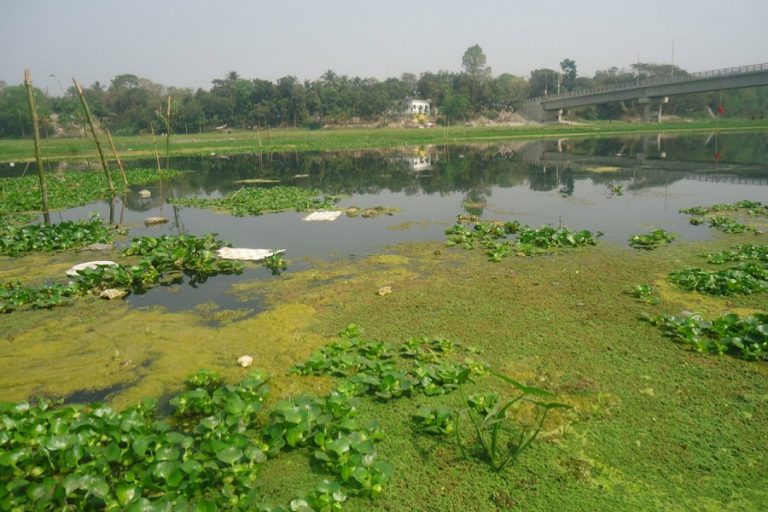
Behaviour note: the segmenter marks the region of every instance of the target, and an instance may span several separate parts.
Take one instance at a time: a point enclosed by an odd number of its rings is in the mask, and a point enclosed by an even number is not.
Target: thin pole
[[[90,111],[83,93],[82,87],[77,80],[73,78],[73,82],[78,93],[85,115],[93,136],[107,180],[110,192],[114,194],[114,186],[100,142],[94,125],[92,119]]]
[[[151,131],[154,150],[156,158],[158,173],[160,174],[162,173],[161,168],[159,155],[157,146],[156,141],[155,132],[153,126],[153,124],[150,124]]]
[[[43,165],[40,149],[39,138],[40,140],[38,114],[35,106],[31,74],[30,70],[25,70],[24,75],[24,81],[27,94],[27,98],[33,125],[34,141],[34,148],[39,178],[43,213],[45,224],[50,225],[50,218],[48,200],[48,190]]]
[[[171,122],[171,102],[172,98],[169,94],[167,101],[167,110],[165,119],[166,127],[166,170],[169,170],[170,148]]]
[[[106,131],[111,148],[121,174],[124,181],[124,185],[128,186],[128,182],[124,168],[113,141],[110,130],[106,128]]]

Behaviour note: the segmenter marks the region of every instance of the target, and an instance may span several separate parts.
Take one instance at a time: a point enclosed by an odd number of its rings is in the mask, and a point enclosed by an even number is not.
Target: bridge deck
[[[655,99],[682,94],[688,94],[728,89],[761,86],[768,85],[768,63],[720,69],[681,75],[674,77],[641,80],[607,87],[565,93],[559,95],[533,98],[525,102],[521,110],[527,114],[537,117],[547,112],[598,104],[630,100]]]

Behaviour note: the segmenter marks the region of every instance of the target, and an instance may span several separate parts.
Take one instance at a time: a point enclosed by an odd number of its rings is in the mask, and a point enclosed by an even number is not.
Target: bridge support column
[[[651,122],[651,108],[654,103],[658,103],[658,110],[656,114],[656,121],[660,123],[662,122],[663,105],[669,102],[668,97],[652,98],[647,97],[643,97],[638,99],[638,103],[643,106],[643,122]]]
[[[647,97],[643,97],[638,99],[638,103],[643,106],[643,115],[642,120],[647,123],[650,122],[650,115],[651,99]]]

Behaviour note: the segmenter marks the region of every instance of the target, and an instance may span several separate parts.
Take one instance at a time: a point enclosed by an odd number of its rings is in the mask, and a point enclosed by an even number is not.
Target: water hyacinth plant
[[[94,243],[113,243],[115,234],[125,234],[125,231],[105,224],[98,218],[92,218],[88,220],[64,221],[57,224],[32,224],[17,226],[8,224],[0,226],[0,254],[5,254],[11,256],[18,256],[30,252],[46,252],[66,250],[81,248]]]
[[[320,191],[289,186],[276,186],[274,187],[244,187],[221,198],[209,199],[190,197],[169,199],[169,202],[183,206],[214,209],[226,212],[236,216],[259,215],[266,213],[290,210],[302,211],[316,209],[329,209],[339,200],[335,197],[320,197]]]
[[[217,257],[216,250],[224,246],[224,242],[216,239],[214,233],[199,237],[188,235],[135,238],[123,252],[123,256],[140,256],[138,263],[130,265],[113,265],[82,269],[66,284],[49,284],[38,287],[26,287],[17,282],[10,282],[0,286],[0,312],[10,312],[24,307],[45,308],[68,304],[73,297],[99,293],[110,288],[124,290],[133,293],[140,293],[159,285],[168,285],[180,282],[186,275],[192,285],[203,283],[211,276],[243,272],[243,263]]]
[[[743,359],[768,361],[768,313],[759,313],[743,318],[736,314],[730,313],[710,321],[706,320],[702,314],[687,313],[679,315],[645,316],[642,318],[660,328],[666,335],[698,352],[721,354],[727,353]]]
[[[331,478],[324,478],[306,497],[293,499],[289,507],[305,504],[318,510],[335,510],[350,495],[377,496],[392,476],[393,466],[378,458],[375,445],[382,433],[375,424],[359,425],[353,400],[334,393],[324,398],[301,397],[276,403],[269,412],[263,410],[269,391],[267,374],[255,371],[236,385],[223,384],[216,373],[203,370],[187,379],[187,390],[170,398],[174,416],[160,419],[151,400],[119,413],[104,405],[53,407],[49,402],[0,404],[0,507],[4,510],[37,510],[60,509],[87,510],[288,510],[268,507],[259,488],[259,470],[263,464],[287,451],[303,449],[307,456],[322,463]]]
[[[717,270],[708,270],[696,267],[675,271],[669,274],[669,280],[673,283],[688,291],[695,291],[711,295],[733,295],[758,293],[768,290],[768,268],[764,265],[753,263],[741,263],[733,267]]]
[[[764,204],[759,201],[747,200],[741,200],[736,202],[727,204],[717,204],[709,206],[696,206],[680,210],[681,213],[691,216],[689,220],[692,225],[701,225],[708,219],[710,227],[717,229],[730,234],[738,234],[748,232],[758,232],[755,226],[747,225],[739,222],[733,218],[720,215],[711,215],[717,213],[724,212],[745,213],[750,216],[760,216],[768,215],[768,204]]]
[[[102,198],[106,198],[111,195],[105,186],[103,174],[91,172],[67,172],[61,174],[57,174],[55,179],[48,179],[49,205],[51,209],[67,208],[87,204]],[[33,176],[23,176],[24,177],[4,178],[0,179],[0,218],[5,214],[15,214],[27,212],[35,212],[41,210],[40,195],[38,191],[37,178]],[[160,178],[167,178],[177,175],[179,171],[171,170],[165,170],[160,175],[156,169],[137,168],[126,170],[126,177],[129,186],[155,182]],[[120,181],[116,186],[116,192],[122,192],[128,189]]]
[[[447,238],[446,246],[460,245],[467,250],[471,250],[478,246],[485,248],[490,261],[499,262],[511,253],[526,255],[549,252],[556,249],[571,248],[596,244],[601,232],[593,233],[587,230],[575,231],[563,227],[557,228],[546,226],[536,229],[515,221],[509,222],[493,222],[477,223],[470,227],[464,224],[457,224],[446,231]]]
[[[633,234],[628,240],[630,246],[636,249],[653,250],[663,245],[671,243],[676,237],[676,235],[661,228],[658,228],[644,234]]]

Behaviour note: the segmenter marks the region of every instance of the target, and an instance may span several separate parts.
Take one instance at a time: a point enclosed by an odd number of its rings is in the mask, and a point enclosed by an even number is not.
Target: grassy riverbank
[[[345,128],[316,130],[296,129],[279,129],[256,131],[209,132],[200,134],[174,134],[171,139],[172,156],[208,154],[212,152],[225,154],[271,152],[343,151],[397,147],[412,145],[495,142],[506,140],[564,137],[616,136],[643,133],[676,133],[718,131],[747,131],[768,129],[768,121],[732,120],[705,120],[701,121],[654,124],[600,121],[575,125],[559,125],[500,127],[479,127],[453,126],[448,128],[418,129]],[[97,158],[95,146],[87,138],[51,138],[42,141],[43,158],[55,160]],[[123,160],[153,157],[155,151],[150,135],[115,137],[115,143]],[[0,162],[28,162],[34,159],[32,140],[1,139],[0,144]],[[164,148],[163,140],[158,139],[161,154]]]
[[[637,317],[642,313],[659,314],[692,310],[710,317],[732,310],[744,314],[765,306],[765,294],[719,298],[679,291],[665,280],[669,271],[701,263],[700,255],[756,239],[754,235],[730,235],[711,242],[676,243],[650,252],[605,244],[552,256],[514,257],[492,264],[483,254],[431,243],[402,246],[382,255],[351,262],[319,263],[309,270],[241,284],[232,291],[243,300],[259,295],[270,305],[267,311],[249,318],[248,312],[211,309],[172,313],[161,309],[131,310],[124,304],[83,302],[72,309],[16,313],[3,318],[9,348],[1,358],[3,399],[14,400],[37,394],[60,395],[83,389],[82,372],[88,367],[90,384],[112,390],[112,402],[119,407],[181,389],[182,378],[201,367],[213,368],[233,383],[247,373],[233,363],[241,353],[254,354],[254,366],[272,373],[275,398],[307,393],[322,395],[333,386],[330,378],[293,376],[287,372],[352,321],[362,327],[366,338],[390,342],[396,347],[413,336],[445,337],[482,350],[476,357],[520,381],[550,390],[575,409],[550,419],[541,438],[512,465],[497,473],[475,455],[465,460],[451,437],[434,437],[416,432],[412,418],[420,406],[461,407],[459,393],[382,401],[366,397],[359,406],[360,420],[379,419],[385,436],[377,443],[379,456],[394,465],[395,473],[379,498],[350,498],[343,510],[431,511],[560,510],[759,510],[768,500],[763,482],[768,462],[763,446],[768,442],[768,393],[766,364],[692,352]],[[310,491],[327,474],[305,447],[265,463],[259,473],[259,493],[267,502],[283,504]],[[661,300],[657,306],[636,300],[629,291],[640,282],[654,285]],[[19,275],[40,265],[43,256],[2,261],[9,274]],[[479,377],[465,392],[505,392],[492,377]],[[380,297],[375,291],[389,285],[393,292]],[[50,261],[63,268],[70,262]]]

